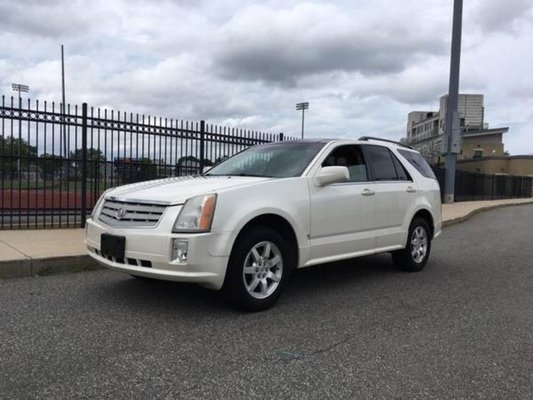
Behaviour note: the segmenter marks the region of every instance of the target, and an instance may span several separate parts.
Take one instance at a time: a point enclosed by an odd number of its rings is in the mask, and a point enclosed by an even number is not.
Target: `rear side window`
[[[394,162],[389,150],[385,147],[367,145],[365,149],[367,153],[374,172],[374,179],[377,181],[393,181],[398,179]]]
[[[433,171],[425,159],[417,152],[410,151],[402,149],[398,149],[398,152],[412,165],[425,177],[429,178],[436,179],[435,175]]]

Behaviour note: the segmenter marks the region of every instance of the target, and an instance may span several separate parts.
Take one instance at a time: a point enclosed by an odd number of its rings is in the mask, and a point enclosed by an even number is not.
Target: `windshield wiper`
[[[245,173],[241,173],[239,174],[234,174],[234,176],[238,176],[255,177],[267,177],[272,178],[275,176],[269,175],[253,174]]]
[[[207,173],[206,176],[231,176],[250,177],[260,177],[275,178],[275,176],[270,175],[252,174],[248,173],[230,174],[211,174]]]

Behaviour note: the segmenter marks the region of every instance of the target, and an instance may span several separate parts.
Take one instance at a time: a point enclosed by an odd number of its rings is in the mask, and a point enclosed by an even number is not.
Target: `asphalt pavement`
[[[449,399],[525,399],[533,396],[533,204],[486,211],[461,224],[448,227],[434,244],[432,256],[425,270],[419,273],[396,272],[388,254],[321,266],[298,271],[275,308],[261,313],[241,313],[226,307],[218,294],[196,286],[162,282],[145,282],[108,270],[0,281],[0,397],[7,399],[221,399],[225,398],[306,399],[342,398]]]

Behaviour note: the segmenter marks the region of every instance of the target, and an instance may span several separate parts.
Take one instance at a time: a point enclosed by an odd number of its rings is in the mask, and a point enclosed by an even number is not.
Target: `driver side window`
[[[363,152],[361,146],[357,145],[344,145],[336,148],[329,154],[322,164],[323,167],[328,166],[344,166],[348,168],[349,174],[349,182],[364,182],[368,181],[368,172]]]

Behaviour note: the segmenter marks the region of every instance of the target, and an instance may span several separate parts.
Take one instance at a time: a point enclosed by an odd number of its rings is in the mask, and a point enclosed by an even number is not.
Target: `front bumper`
[[[99,263],[111,269],[133,275],[163,280],[198,283],[206,287],[217,290],[222,287],[224,280],[229,256],[221,255],[212,255],[209,250],[213,241],[220,241],[223,235],[219,235],[212,233],[190,234],[173,234],[160,227],[153,229],[119,229],[111,227],[95,219],[88,219],[86,223],[86,243],[88,254]],[[100,243],[102,233],[126,237],[125,259],[112,259],[102,256],[100,249]],[[188,249],[187,262],[183,264],[171,259],[172,238],[188,240]]]

